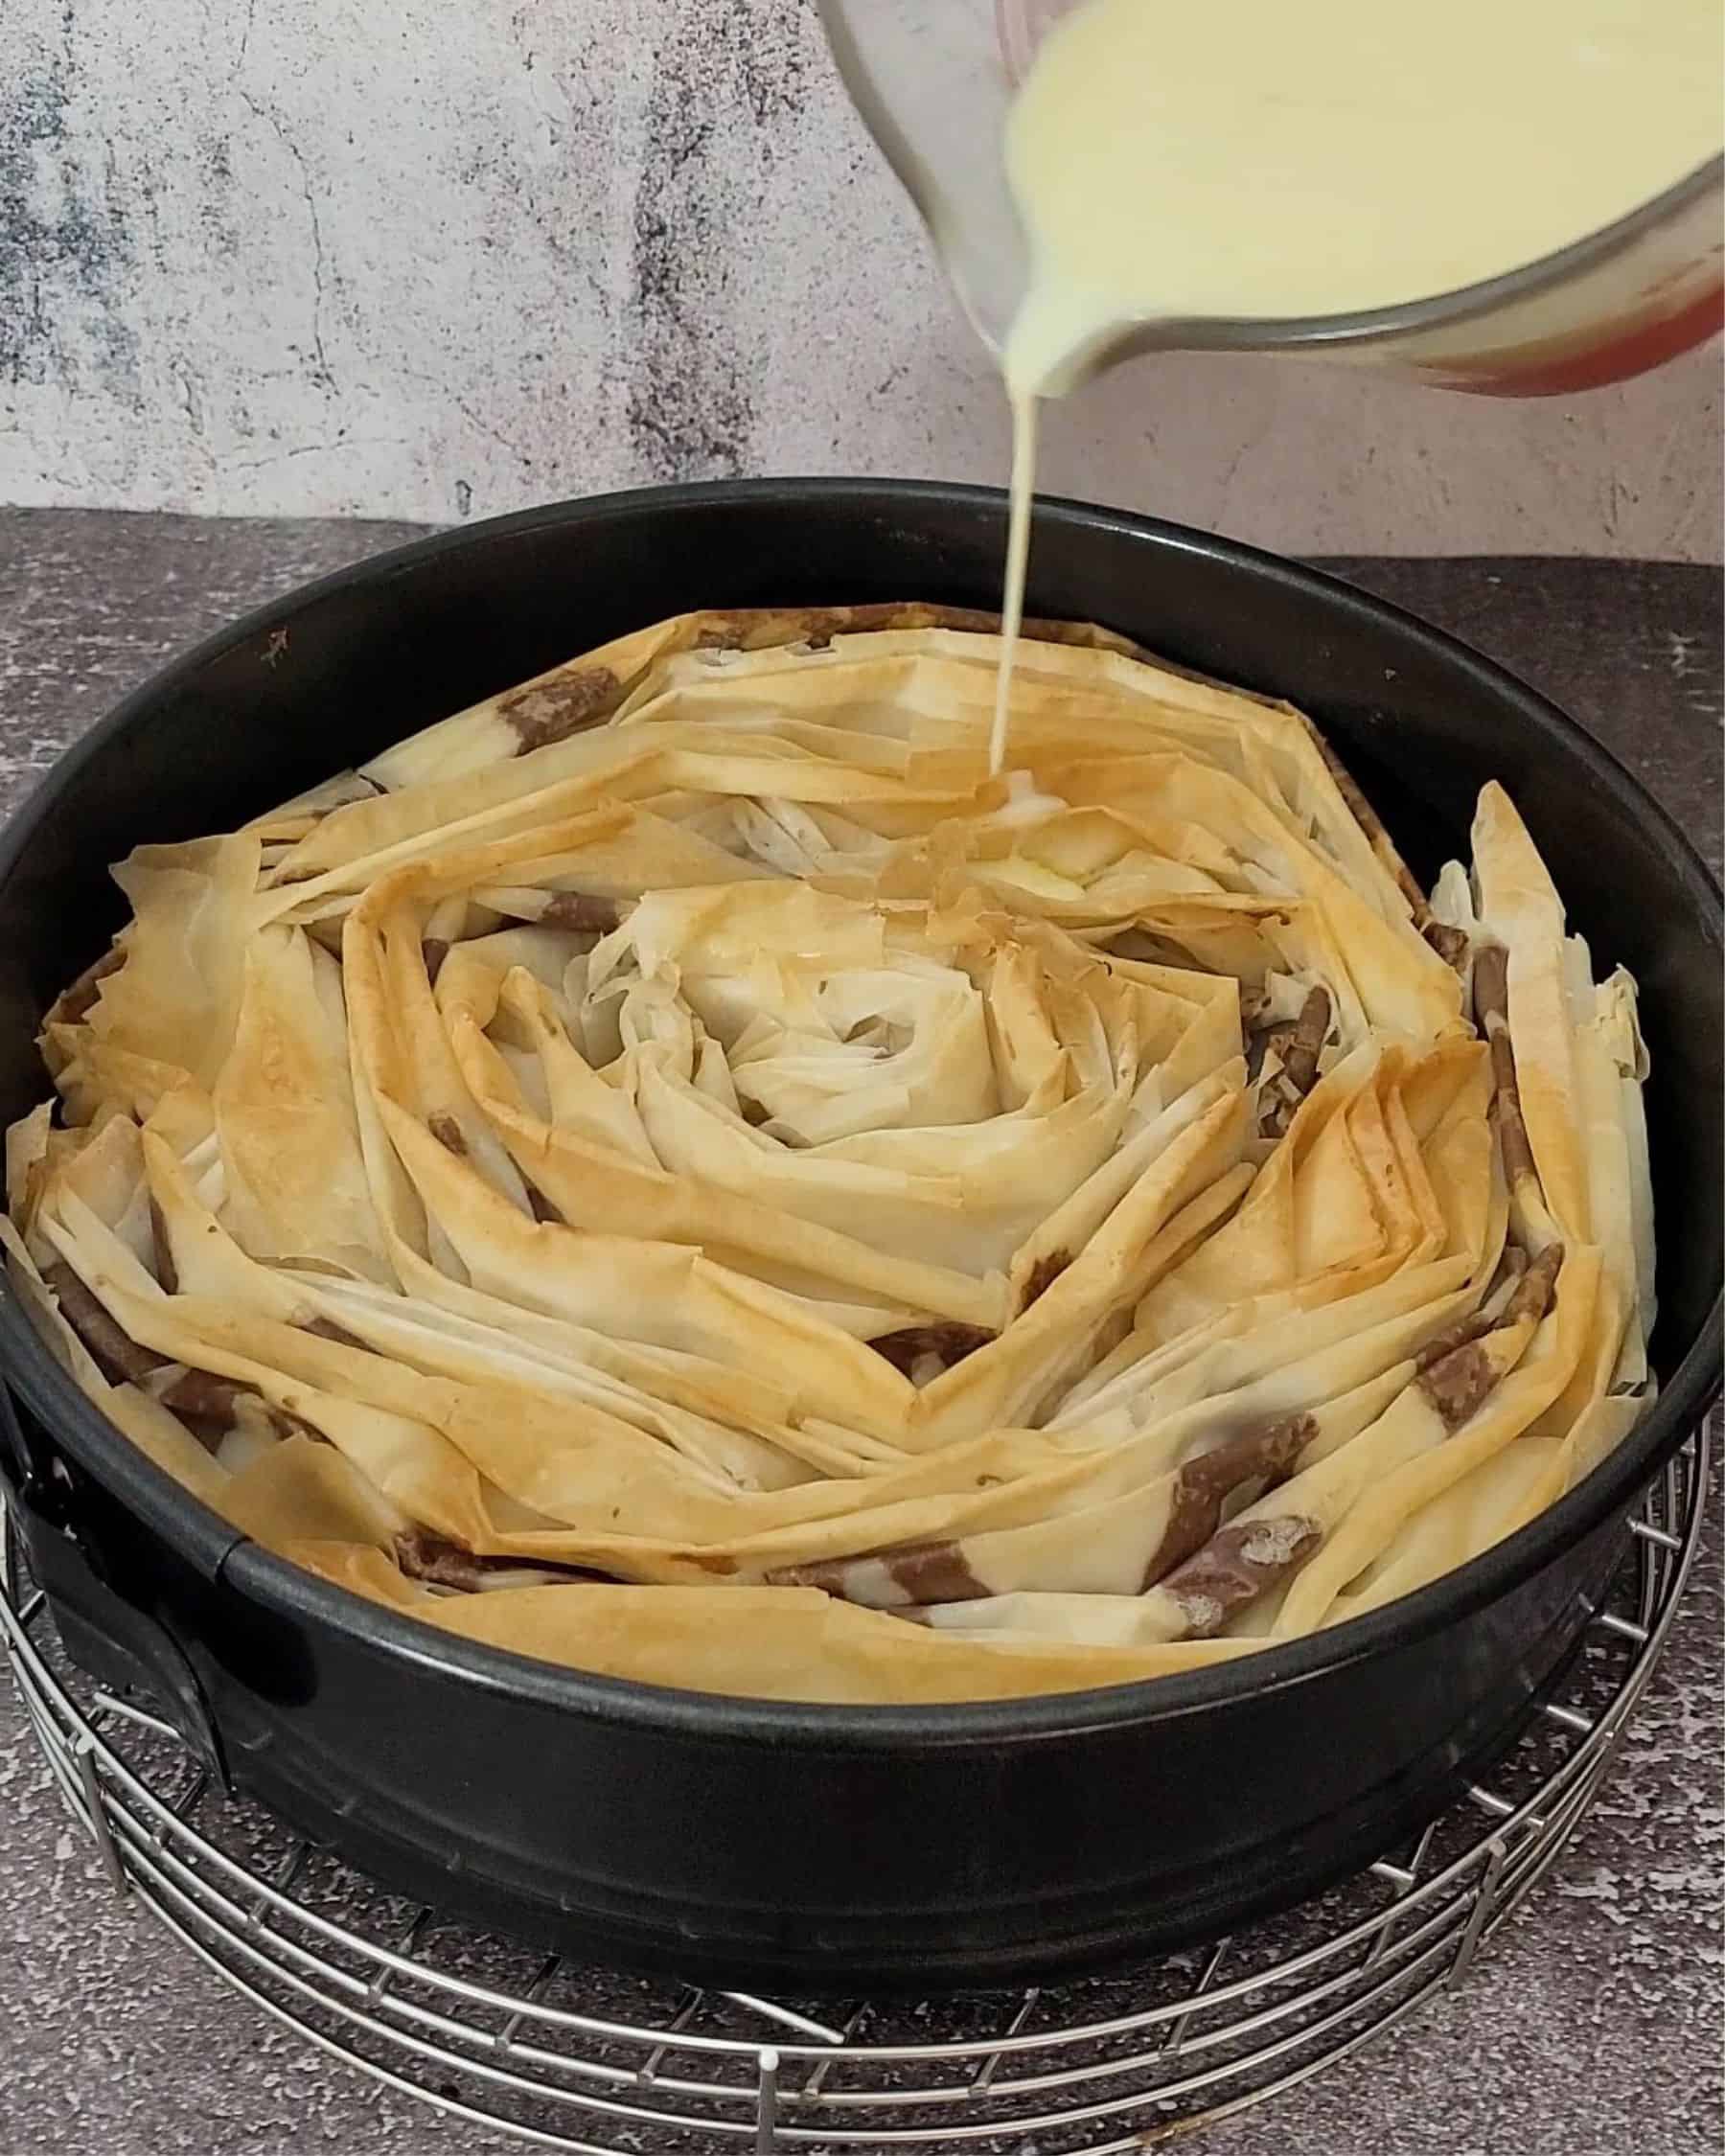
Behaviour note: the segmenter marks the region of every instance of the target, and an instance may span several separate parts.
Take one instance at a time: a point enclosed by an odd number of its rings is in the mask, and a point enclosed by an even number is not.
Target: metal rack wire
[[[1649,1486],[1579,1659],[1510,1755],[1405,1850],[1290,1915],[1103,1980],[917,2002],[786,2002],[643,1980],[569,1964],[397,1900],[253,1805],[228,1800],[167,1723],[142,1702],[99,1690],[63,1655],[14,1543],[0,1538],[0,1641],[49,1769],[76,1820],[94,1837],[110,1883],[269,2013],[396,2090],[565,2156],[613,2156],[649,2147],[665,2156],[836,2156],[841,2151],[964,2151],[984,2156],[1129,2156],[1292,2087],[1367,2042],[1468,1971],[1482,1946],[1536,1884],[1588,1808],[1652,1672],[1695,1549],[1709,1468],[1704,1432]]]

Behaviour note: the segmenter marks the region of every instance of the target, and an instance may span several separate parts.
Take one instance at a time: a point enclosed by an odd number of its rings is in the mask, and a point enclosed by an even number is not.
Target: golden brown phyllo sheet
[[[117,873],[134,911],[115,952],[50,1013],[42,1045],[59,1095],[8,1136],[12,1275],[82,1386],[148,1455],[247,1533],[321,1575],[452,1631],[586,1669],[703,1689],[810,1700],[945,1701],[1081,1687],[1193,1667],[1375,1609],[1505,1536],[1590,1470],[1648,1399],[1654,1264],[1633,983],[1620,971],[1600,985],[1510,801],[1493,786],[1480,798],[1471,874],[1446,868],[1428,903],[1358,791],[1298,712],[1161,666],[1102,631],[1038,624],[1019,661],[1009,775],[985,775],[998,642],[986,618],[914,608],[695,615],[638,632],[446,721],[235,834],[137,852]]]

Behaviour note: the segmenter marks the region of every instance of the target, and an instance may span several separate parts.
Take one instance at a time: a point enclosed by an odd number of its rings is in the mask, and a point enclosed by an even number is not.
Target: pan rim
[[[325,1624],[382,1656],[518,1699],[610,1722],[745,1743],[859,1753],[1062,1740],[1081,1732],[1171,1720],[1300,1686],[1418,1642],[1514,1591],[1621,1511],[1706,1415],[1720,1394],[1725,1299],[1716,1281],[1710,1311],[1647,1416],[1579,1485],[1509,1537],[1411,1594],[1329,1629],[1201,1670],[1077,1691],[985,1702],[888,1706],[773,1701],[600,1676],[449,1635],[289,1565],[241,1534],[148,1459],[86,1398],[41,1340],[0,1270],[0,1375],[93,1479],[206,1572],[279,1615]],[[365,558],[268,602],[179,654],[126,695],[59,758],[0,834],[0,888],[19,869],[38,823],[90,763],[148,718],[156,702],[223,655],[278,629],[334,591],[359,584],[383,585],[450,554],[543,530],[664,516],[694,505],[898,514],[940,506],[1004,525],[1005,496],[1000,489],[937,481],[804,477],[683,483],[565,500],[439,532]],[[1199,555],[1259,582],[1274,582],[1388,630],[1463,673],[1620,800],[1670,861],[1711,945],[1721,951],[1721,890],[1688,837],[1651,793],[1582,726],[1525,681],[1454,636],[1325,571],[1176,523],[1062,497],[1038,497],[1037,527],[1107,531],[1154,549]]]

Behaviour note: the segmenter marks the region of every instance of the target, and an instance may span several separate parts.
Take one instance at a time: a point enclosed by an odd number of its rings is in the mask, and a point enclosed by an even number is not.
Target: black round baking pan
[[[725,1698],[592,1678],[448,1638],[297,1571],[247,1542],[167,1479],[93,1410],[0,1290],[0,1364],[15,1412],[0,1417],[0,1448],[32,1559],[70,1650],[106,1681],[148,1686],[219,1773],[403,1894],[560,1949],[712,1981],[845,1989],[992,1982],[1090,1967],[1227,1927],[1300,1898],[1393,1846],[1509,1739],[1575,1646],[1614,1563],[1630,1502],[1717,1394],[1721,1340],[1721,953],[1719,894],[1684,837],[1621,768],[1540,696],[1453,640],[1334,580],[1210,537],[1074,503],[1039,507],[1030,596],[1038,613],[1095,618],[1190,667],[1296,700],[1319,719],[1423,874],[1464,846],[1476,789],[1495,776],[1513,792],[1597,956],[1634,971],[1652,1064],[1647,1098],[1659,1227],[1658,1404],[1625,1443],[1558,1506],[1458,1572],[1368,1617],[1212,1671],[1083,1694],[951,1709],[813,1708]],[[563,505],[458,531],[371,560],[254,614],[167,668],[59,762],[0,842],[0,1119],[21,1114],[46,1089],[33,1039],[43,1009],[121,922],[105,867],[135,844],[226,827],[447,713],[626,629],[690,608],[919,599],[988,607],[999,593],[1004,505],[992,490],[816,479],[666,489]]]

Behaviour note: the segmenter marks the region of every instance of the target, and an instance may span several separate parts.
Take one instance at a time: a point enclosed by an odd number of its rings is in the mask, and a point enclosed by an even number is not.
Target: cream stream
[[[1012,441],[1008,538],[1002,608],[1001,637],[990,743],[990,772],[996,776],[1003,769],[1010,724],[1010,692],[1017,646],[1022,627],[1033,500],[1038,402],[1033,394],[1015,392],[1011,399]]]

